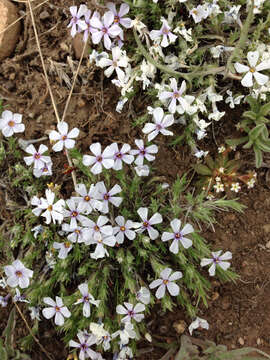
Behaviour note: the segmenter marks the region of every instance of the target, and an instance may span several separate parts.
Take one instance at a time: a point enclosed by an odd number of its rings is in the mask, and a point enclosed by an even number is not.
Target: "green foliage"
[[[179,351],[176,355],[174,360],[239,360],[261,360],[266,358],[270,360],[270,356],[264,352],[255,348],[250,348],[250,347],[233,350],[228,350],[225,345],[216,345],[214,342],[206,340],[196,339],[188,336],[182,335],[181,340],[181,347]],[[249,354],[252,354],[257,353],[261,356],[257,357]]]
[[[257,168],[261,167],[263,160],[263,152],[270,152],[270,141],[268,129],[268,125],[270,124],[270,120],[269,116],[270,112],[270,102],[263,105],[253,97],[249,96],[247,100],[250,107],[250,110],[243,112],[243,120],[239,124],[239,128],[248,135],[240,138],[234,139],[229,139],[226,141],[228,145],[232,146],[241,144],[246,143],[243,147],[245,149],[253,148],[255,155],[255,162]]]

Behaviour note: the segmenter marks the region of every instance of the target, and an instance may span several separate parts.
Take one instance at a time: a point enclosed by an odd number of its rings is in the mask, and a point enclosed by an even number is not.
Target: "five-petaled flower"
[[[62,300],[60,297],[56,296],[56,301],[49,297],[44,297],[43,300],[45,304],[50,305],[50,307],[45,307],[42,311],[43,316],[47,319],[50,319],[55,316],[55,324],[61,327],[64,323],[65,317],[68,318],[72,315],[71,314],[67,307],[64,305]]]
[[[112,151],[110,147],[111,146],[107,146],[102,153],[101,144],[99,143],[92,143],[89,148],[94,155],[83,155],[83,159],[82,161],[85,166],[91,166],[91,172],[96,175],[102,172],[102,166],[103,166],[107,169],[112,168],[114,165],[114,161],[112,158]]]
[[[168,268],[165,268],[165,269],[161,271],[160,276],[162,278],[153,281],[149,286],[151,290],[152,289],[158,287],[158,288],[155,295],[156,295],[157,299],[164,298],[166,287],[171,296],[176,296],[178,295],[180,290],[178,285],[173,282],[181,278],[182,278],[182,274],[180,271],[174,272],[171,276],[172,269]]]
[[[79,6],[79,10],[77,6],[71,6],[70,8],[70,12],[72,16],[72,18],[68,26],[68,28],[71,27],[71,36],[73,37],[75,36],[77,32],[88,29],[87,28],[87,26],[84,20],[81,19],[81,17],[85,15],[87,11],[88,10],[86,5],[83,4]]]
[[[117,224],[118,225],[113,228],[113,233],[116,239],[116,241],[118,244],[122,244],[124,242],[124,238],[125,236],[130,240],[134,240],[136,236],[136,234],[134,230],[130,230],[134,228],[134,223],[130,220],[125,221],[124,217],[122,216],[118,216],[114,219]]]
[[[142,207],[137,210],[137,212],[139,215],[143,222],[133,225],[140,228],[136,230],[139,233],[143,233],[146,229],[151,240],[155,240],[159,235],[158,231],[151,226],[162,222],[162,217],[159,213],[155,213],[148,221],[148,208],[147,208]]]
[[[122,305],[117,305],[116,310],[117,313],[122,315],[126,315],[125,317],[121,319],[121,322],[131,322],[132,318],[133,319],[137,322],[141,322],[144,317],[144,314],[139,314],[145,310],[145,305],[141,303],[137,303],[134,307],[134,305],[130,303],[124,302],[125,307]]]
[[[161,44],[159,44],[163,47],[167,47],[169,44],[174,43],[177,38],[177,35],[173,34],[170,27],[165,19],[163,19],[162,22],[162,26],[160,30],[152,30],[150,33],[150,38],[153,40],[159,40],[162,38]]]
[[[0,129],[5,137],[9,137],[16,133],[24,132],[25,128],[25,126],[22,122],[22,115],[17,113],[13,113],[8,110],[6,110],[2,112],[0,119]]]
[[[124,17],[129,11],[129,5],[125,3],[122,3],[118,12],[116,9],[116,5],[114,3],[110,2],[106,4],[107,8],[113,13],[114,17],[114,22],[115,24],[119,24],[126,28],[130,28],[132,25],[131,19],[126,17]]]
[[[130,150],[130,154],[137,156],[135,163],[136,165],[141,166],[143,165],[144,159],[148,159],[146,160],[151,161],[155,160],[155,156],[152,154],[156,154],[158,151],[158,147],[155,145],[145,146],[143,140],[139,139],[136,139],[135,142],[136,146],[137,144],[138,149]]]
[[[63,150],[63,148],[70,149],[74,147],[75,143],[75,142],[74,138],[78,137],[79,133],[79,129],[75,127],[75,128],[68,132],[68,124],[65,122],[61,122],[57,124],[57,126],[58,132],[54,130],[50,132],[49,137],[51,141],[56,142],[53,146],[52,149],[57,152]]]
[[[89,293],[88,287],[89,286],[85,283],[78,285],[78,288],[82,295],[82,298],[81,298],[74,303],[74,305],[78,304],[83,303],[83,315],[88,318],[88,316],[89,318],[91,313],[90,304],[92,304],[98,307],[100,302],[100,300],[95,300],[93,296]]]
[[[169,104],[168,109],[173,115],[176,111],[177,101],[182,105],[183,110],[187,110],[189,105],[183,96],[183,94],[186,90],[186,82],[182,81],[180,89],[178,91],[177,82],[175,78],[171,78],[170,81],[170,86],[172,90],[173,91],[166,91],[162,92],[159,96],[160,101],[168,101],[169,99]]]
[[[32,155],[30,156],[24,157],[25,164],[26,163],[29,167],[29,165],[34,164],[34,168],[38,169],[42,169],[43,168],[45,164],[49,164],[51,163],[51,159],[50,156],[43,155],[48,149],[48,147],[46,145],[42,144],[39,146],[38,152],[35,148],[33,144],[29,144],[25,150],[25,152],[26,152]]]
[[[229,251],[226,252],[222,255],[221,256],[222,250],[219,251],[215,252],[212,252],[212,259],[204,258],[201,260],[201,266],[203,267],[211,264],[211,265],[208,271],[209,271],[210,276],[214,276],[216,271],[216,267],[218,266],[222,268],[222,269],[226,271],[230,266],[230,263],[227,261],[225,260],[229,260],[232,259],[232,253]]]
[[[118,79],[123,81],[125,77],[125,73],[121,68],[121,67],[126,68],[128,64],[127,57],[122,50],[118,47],[113,47],[112,50],[112,59],[107,58],[103,57],[99,62],[99,66],[103,68],[106,67],[108,68],[104,71],[104,73],[106,77],[110,77],[113,73],[115,71],[117,75]]]
[[[41,203],[37,207],[46,211],[40,215],[46,218],[46,224],[50,224],[52,220],[54,224],[56,222],[62,223],[64,217],[63,214],[63,208],[65,205],[65,200],[61,199],[54,203],[55,199],[55,193],[49,189],[47,189],[45,193],[46,195],[46,199],[42,198],[41,199]],[[35,211],[36,209],[32,210]]]
[[[21,288],[27,288],[29,285],[29,278],[33,278],[33,271],[25,267],[21,261],[20,260],[16,260],[10,265],[8,265],[4,267],[5,274],[8,276],[7,281],[7,285],[11,286],[9,287],[14,287],[18,286]]]
[[[177,254],[179,251],[179,241],[185,249],[186,249],[192,246],[192,240],[189,239],[184,236],[193,232],[194,232],[193,226],[189,224],[185,224],[182,230],[180,230],[181,226],[181,220],[177,219],[173,219],[170,223],[173,232],[164,232],[162,235],[161,240],[164,241],[173,240],[171,244],[169,249],[172,253]]]
[[[172,114],[166,115],[164,117],[164,112],[162,108],[158,107],[153,110],[153,117],[154,123],[146,123],[143,129],[141,130],[146,134],[148,134],[148,141],[152,141],[159,133],[169,136],[168,135],[172,136],[173,134],[172,132],[166,129],[167,127],[171,126],[174,122],[174,118]]]
[[[98,360],[99,358],[99,354],[90,348],[92,345],[96,344],[96,337],[92,335],[90,336],[85,336],[84,332],[80,332],[77,334],[78,340],[79,338],[79,343],[73,340],[69,340],[69,345],[70,347],[74,347],[80,350],[79,357],[80,360],[84,360],[88,357],[92,359],[93,360]]]
[[[256,65],[258,61],[259,57],[259,52],[257,51],[252,52],[250,51],[247,55],[249,66],[241,64],[238,62],[234,64],[235,70],[239,73],[246,73],[242,79],[241,84],[246,87],[252,87],[253,85],[253,77],[254,77],[257,83],[262,86],[263,85],[269,80],[268,76],[260,73],[259,71],[270,69],[270,59],[264,61],[257,65]]]

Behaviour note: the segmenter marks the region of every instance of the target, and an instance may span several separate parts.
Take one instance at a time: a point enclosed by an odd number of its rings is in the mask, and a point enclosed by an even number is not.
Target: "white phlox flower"
[[[80,196],[81,197],[72,197],[78,204],[78,205],[83,212],[88,215],[89,214],[94,210],[96,210],[100,211],[102,207],[102,203],[101,202],[97,200],[96,195],[97,197],[97,192],[96,188],[94,184],[91,184],[91,185],[88,191],[87,190],[85,184],[81,183],[76,185],[75,190]]]
[[[121,170],[123,166],[123,162],[127,164],[131,164],[134,160],[134,156],[129,154],[129,152],[131,148],[129,144],[123,144],[120,150],[119,149],[117,143],[112,143],[110,146],[110,148],[113,154],[114,164],[113,169],[116,170]]]
[[[22,122],[22,115],[17,113],[12,113],[10,110],[6,110],[2,112],[0,119],[0,129],[5,137],[9,137],[11,136],[15,133],[20,133],[25,131],[25,126]]]
[[[73,247],[71,242],[70,241],[66,241],[62,243],[56,242],[53,243],[53,248],[59,250],[58,257],[58,258],[63,259],[65,259],[70,251],[71,251],[72,247]]]
[[[55,324],[61,327],[64,323],[65,318],[70,318],[71,314],[67,307],[64,305],[63,301],[60,297],[56,296],[55,302],[52,298],[48,297],[44,297],[43,300],[44,303],[51,306],[43,309],[42,312],[43,316],[47,319],[50,319],[55,316]]]
[[[153,117],[154,123],[146,123],[143,129],[141,130],[146,134],[148,134],[148,141],[151,141],[160,133],[167,136],[172,136],[173,134],[174,133],[166,129],[167,127],[171,126],[174,122],[174,118],[172,114],[166,115],[164,115],[164,112],[162,108],[159,107],[154,109],[153,113]]]
[[[82,227],[78,226],[74,228],[69,224],[64,223],[63,225],[62,223],[62,231],[63,231],[70,234],[67,235],[67,239],[71,242],[76,243],[84,243],[89,237],[89,228],[85,227]]]
[[[104,256],[109,256],[109,254],[107,250],[104,246],[104,245],[112,247],[114,247],[116,243],[116,240],[114,236],[103,236],[101,235],[98,239],[97,237],[91,240],[90,239],[90,244],[96,245],[95,251],[94,252],[90,254],[91,258],[96,260],[98,259],[106,257]]]
[[[126,28],[128,28],[132,27],[132,21],[130,18],[124,17],[129,11],[129,9],[130,9],[128,4],[124,3],[121,4],[120,7],[119,11],[117,11],[116,6],[114,3],[110,2],[106,4],[107,8],[113,13],[114,17],[114,22],[115,24],[119,24]]]
[[[180,230],[181,226],[181,220],[177,219],[173,219],[170,223],[173,232],[164,232],[162,235],[161,240],[165,242],[166,241],[173,240],[171,244],[169,249],[172,253],[177,254],[179,251],[179,242],[186,249],[187,249],[192,246],[192,240],[184,236],[193,232],[194,232],[193,226],[189,224],[185,224],[182,230]]]
[[[86,30],[87,28],[87,26],[84,20],[80,19],[86,14],[87,10],[88,10],[86,5],[82,4],[79,8],[79,10],[77,6],[71,6],[70,8],[70,12],[72,16],[72,18],[68,26],[67,25],[68,28],[71,27],[71,36],[74,37],[78,31],[79,32],[81,30]]]
[[[230,107],[231,108],[235,108],[235,105],[239,105],[241,101],[244,97],[244,95],[240,95],[235,97],[234,98],[232,92],[229,90],[226,91],[226,92],[228,96],[225,100],[225,103],[228,103]]]
[[[155,160],[155,156],[152,154],[156,154],[158,151],[158,147],[155,145],[151,145],[146,147],[144,144],[144,141],[140,139],[136,139],[135,142],[138,148],[138,150],[136,149],[130,151],[130,155],[131,154],[138,157],[136,158],[135,163],[135,164],[139,166],[142,166],[144,162],[144,159],[151,161]]]
[[[199,23],[200,22],[204,19],[206,19],[209,15],[209,8],[208,10],[207,6],[202,5],[198,5],[197,7],[190,10],[190,14],[192,17],[195,23]]]
[[[95,300],[93,296],[89,293],[88,287],[89,286],[85,283],[78,285],[78,288],[82,296],[83,297],[79,299],[73,304],[75,305],[83,303],[83,315],[88,318],[91,315],[91,311],[90,304],[92,304],[98,307],[100,303],[100,300]]]
[[[125,52],[123,51],[118,47],[113,47],[112,50],[112,59],[106,58],[102,58],[99,62],[99,66],[103,68],[108,67],[104,72],[104,73],[106,77],[110,77],[113,73],[115,71],[119,79],[122,80],[125,78],[125,73],[121,68],[121,67],[126,68],[128,65],[128,59]]]
[[[35,148],[33,144],[29,144],[25,150],[25,152],[26,152],[32,155],[30,156],[24,157],[24,159],[25,163],[29,166],[32,164],[34,164],[34,168],[38,169],[42,169],[44,167],[44,163],[47,164],[52,162],[50,156],[43,155],[47,150],[48,152],[48,147],[43,144],[40,145],[38,151]]]
[[[55,197],[55,193],[49,189],[47,189],[45,193],[46,194],[46,198],[47,199],[41,198],[41,204],[38,206],[42,209],[46,211],[40,215],[46,218],[46,224],[50,224],[52,220],[54,222],[52,223],[59,222],[57,223],[62,223],[64,217],[63,213],[63,209],[65,205],[65,200],[61,199],[54,203]]]
[[[159,98],[162,102],[167,101],[169,101],[169,105],[168,108],[169,112],[173,113],[174,114],[176,110],[177,102],[179,102],[184,110],[188,109],[188,105],[186,101],[183,96],[183,94],[186,90],[186,82],[184,81],[183,80],[180,88],[179,91],[177,85],[177,81],[175,78],[171,78],[170,81],[170,87],[173,91],[166,91],[162,92],[159,96]]]
[[[90,323],[90,330],[92,334],[96,337],[96,344],[98,345],[102,344],[103,349],[106,351],[110,349],[111,336],[109,332],[104,329],[104,324],[102,323],[92,323],[94,322]]]
[[[162,217],[159,213],[155,213],[148,221],[148,208],[140,207],[137,211],[137,212],[140,217],[142,221],[142,223],[138,223],[136,226],[140,228],[136,230],[139,233],[143,233],[146,229],[151,240],[155,240],[159,235],[159,232],[155,229],[152,226],[157,224],[162,223]]]
[[[81,203],[77,204],[73,197],[70,199],[66,200],[66,204],[68,208],[69,209],[63,209],[63,214],[64,218],[70,218],[70,227],[73,228],[77,228],[78,224],[77,221],[83,224],[88,221],[88,218],[85,216],[81,214],[84,210],[84,205]]]
[[[117,225],[113,229],[113,233],[116,239],[116,241],[118,244],[122,244],[124,241],[124,237],[126,237],[130,240],[134,240],[136,236],[136,232],[134,230],[130,230],[134,228],[134,223],[130,220],[125,221],[124,217],[122,216],[117,216],[115,219],[115,221]]]
[[[29,303],[31,302],[27,300],[24,294],[21,294],[19,289],[17,288],[14,290],[16,291],[16,295],[13,297],[13,301],[16,302],[22,302]]]
[[[232,259],[232,253],[229,251],[226,252],[222,255],[221,256],[222,250],[216,252],[212,252],[212,257],[211,259],[203,258],[201,261],[201,266],[203,267],[211,264],[209,271],[210,276],[214,276],[216,271],[216,267],[218,266],[222,268],[222,269],[226,271],[230,266],[230,263],[227,261],[225,260],[229,260]]]
[[[110,146],[106,147],[103,152],[102,152],[100,143],[94,143],[89,146],[90,150],[94,155],[95,156],[89,155],[83,155],[83,159],[82,161],[85,166],[91,166],[91,172],[96,175],[102,172],[102,168],[103,166],[107,169],[112,168],[114,165],[114,161],[112,157],[113,155]]]
[[[49,137],[51,142],[57,142],[53,145],[52,149],[56,152],[64,150],[63,149],[63,148],[70,149],[74,147],[75,146],[75,142],[74,138],[78,137],[79,133],[79,129],[75,127],[70,131],[68,131],[68,124],[65,122],[59,122],[57,125],[58,132],[54,130],[50,132]]]
[[[86,238],[85,243],[86,245],[90,245],[92,240],[99,241],[104,237],[113,235],[113,227],[110,225],[105,225],[109,222],[109,218],[105,216],[101,215],[102,216],[99,216],[96,222],[95,222],[88,218],[85,224],[87,227],[88,231],[87,240]]]
[[[50,163],[43,163],[43,167],[39,169],[40,168],[34,168],[33,171],[33,175],[37,178],[41,177],[42,176],[51,176],[52,174],[52,162],[48,162]]]
[[[107,191],[106,187],[103,181],[96,183],[97,195],[97,199],[102,201],[103,205],[100,211],[106,214],[109,212],[109,203],[113,204],[114,206],[119,207],[123,200],[123,198],[115,195],[121,192],[122,191],[121,187],[117,184],[113,186],[112,190]]]
[[[28,287],[30,282],[30,280],[29,279],[33,277],[33,271],[25,267],[21,261],[19,260],[14,260],[11,265],[4,266],[4,270],[7,277],[8,277],[6,281],[8,286],[12,287],[16,287],[18,286],[23,289]]]
[[[121,322],[131,322],[132,318],[133,319],[137,322],[141,322],[144,317],[144,314],[140,314],[145,310],[145,305],[141,303],[137,303],[134,307],[134,305],[130,303],[124,302],[125,307],[122,305],[117,305],[116,310],[117,314],[125,315],[124,318],[121,319]]]
[[[142,176],[148,176],[150,171],[149,166],[147,165],[139,165],[134,168],[136,172],[137,175],[141,177]]]
[[[257,65],[259,58],[259,52],[257,51],[252,52],[250,51],[247,55],[249,66],[241,64],[238,62],[234,64],[235,69],[238,73],[243,74],[241,73],[246,73],[242,79],[241,82],[242,86],[247,87],[252,87],[253,85],[253,77],[254,77],[257,83],[261,86],[265,84],[269,80],[268,76],[260,73],[260,71],[268,69],[270,69],[270,59],[264,61]]]
[[[99,354],[90,348],[92,345],[96,344],[96,339],[94,335],[87,337],[81,332],[80,331],[77,335],[78,339],[79,339],[79,343],[73,340],[69,340],[69,346],[72,347],[76,348],[80,350],[79,357],[80,360],[84,360],[87,358],[89,358],[93,360],[97,360],[99,355]]]
[[[145,287],[141,287],[139,291],[136,294],[136,298],[138,301],[144,303],[142,304],[148,305],[150,302],[150,293],[149,289]]]
[[[129,322],[125,322],[123,327],[119,330],[112,334],[112,337],[113,339],[117,337],[118,336],[120,337],[120,341],[119,343],[120,347],[129,343],[129,339],[135,339],[136,337],[136,332],[135,332],[133,324]]]
[[[150,33],[150,38],[153,40],[158,41],[156,40],[161,40],[161,44],[159,44],[163,47],[166,47],[172,43],[174,43],[177,38],[177,35],[173,34],[171,30],[171,28],[168,24],[168,22],[164,19],[163,18],[162,25],[162,26],[160,30],[152,30]],[[161,39],[162,37],[162,41]]]
[[[180,271],[174,272],[171,276],[172,269],[168,268],[163,269],[160,274],[160,279],[155,280],[149,284],[150,289],[152,289],[158,287],[157,292],[156,290],[155,296],[159,299],[165,296],[166,287],[171,296],[176,296],[178,295],[180,290],[178,285],[173,282],[179,279],[183,276],[181,272]]]

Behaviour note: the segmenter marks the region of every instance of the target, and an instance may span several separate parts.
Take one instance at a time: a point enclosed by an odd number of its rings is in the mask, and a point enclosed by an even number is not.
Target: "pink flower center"
[[[115,24],[116,23],[119,23],[120,19],[120,18],[117,14],[114,19]]]
[[[105,35],[108,31],[107,28],[103,27],[102,30],[102,31]]]
[[[107,194],[105,194],[103,198],[105,199],[103,200],[109,200],[110,196]]]
[[[100,229],[98,225],[95,225],[94,227],[94,231],[99,231]]]
[[[118,152],[115,156],[117,157],[115,158],[121,159],[122,157],[122,156],[121,152]]]
[[[144,221],[143,223],[143,227],[147,228],[149,226],[149,222],[148,221]]]
[[[178,99],[180,96],[179,92],[174,92],[173,94],[173,98]]]
[[[38,160],[39,158],[40,160],[41,154],[39,153],[35,153],[34,156],[34,158]]]
[[[63,134],[62,139],[64,142],[67,138],[67,136],[65,135],[64,136]]]
[[[55,305],[55,310],[56,312],[60,312],[60,307],[56,306]]]
[[[162,29],[162,33],[166,35],[168,35],[169,31],[169,29],[165,27]]]
[[[146,153],[145,149],[141,149],[140,152],[141,155],[145,155]]]
[[[102,160],[102,156],[97,156],[97,159],[96,157],[97,162],[101,162]]]
[[[135,313],[134,312],[133,310],[128,310],[128,315],[131,317],[133,317]]]
[[[157,124],[156,128],[158,129],[156,130],[161,130],[162,128],[163,127],[159,124]]]

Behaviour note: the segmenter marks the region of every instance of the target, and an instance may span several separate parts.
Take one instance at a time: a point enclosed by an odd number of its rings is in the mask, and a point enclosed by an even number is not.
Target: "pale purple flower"
[[[39,169],[38,168],[34,168],[33,171],[34,176],[37,178],[41,177],[42,176],[51,176],[52,174],[52,162],[48,162],[50,163],[43,163],[43,167]]]
[[[132,324],[129,322],[125,322],[124,327],[112,334],[112,337],[113,339],[118,336],[120,337],[120,347],[129,343],[129,340],[130,338],[135,339],[136,337],[136,332],[135,332],[133,324]]]
[[[151,240],[155,240],[159,235],[158,231],[151,226],[162,222],[162,217],[159,213],[155,213],[148,221],[148,208],[141,207],[136,211],[139,215],[143,222],[136,225],[140,228],[136,231],[140,233],[143,233],[146,229]]]
[[[136,294],[136,299],[146,305],[148,305],[150,302],[150,291],[145,287],[141,287],[139,291]]]
[[[113,229],[113,233],[116,239],[116,241],[118,244],[122,244],[124,242],[124,238],[125,236],[130,240],[134,240],[136,236],[136,235],[135,231],[131,230],[134,226],[134,223],[130,220],[125,221],[124,217],[122,216],[118,216],[115,218],[115,222],[116,222],[118,226],[115,226]]]
[[[131,322],[132,318],[133,319],[137,322],[141,322],[144,317],[144,314],[139,314],[145,310],[145,305],[141,303],[137,303],[134,307],[134,305],[130,303],[124,302],[125,307],[122,305],[117,305],[116,310],[117,313],[123,315],[125,315],[125,317],[121,319],[121,322]]]
[[[184,236],[191,233],[195,231],[194,230],[193,227],[189,224],[185,224],[182,230],[180,230],[181,226],[181,220],[177,219],[173,219],[170,223],[173,232],[164,232],[162,235],[161,240],[164,241],[173,240],[171,244],[169,249],[172,253],[177,254],[179,251],[179,241],[185,249],[187,249],[192,246],[192,240],[189,239]]]
[[[86,240],[85,239],[85,244],[88,245],[92,244],[93,242],[91,241],[95,241],[94,244],[95,243],[104,237],[113,235],[113,229],[111,225],[105,225],[109,222],[109,218],[105,216],[101,215],[100,215],[97,220],[96,222],[92,221],[91,219],[87,219],[85,223],[88,229],[88,236]]]
[[[116,6],[114,3],[110,2],[106,4],[107,8],[113,13],[114,17],[114,23],[117,24],[121,24],[123,27],[128,28],[132,27],[131,19],[129,18],[125,18],[124,16],[129,12],[129,8],[130,9],[128,4],[124,3],[121,4],[119,11],[116,10]]]
[[[2,307],[6,307],[8,304],[9,299],[11,296],[9,293],[8,295],[4,296],[6,297],[0,296],[0,304]]]
[[[58,257],[58,258],[63,259],[65,259],[70,251],[71,251],[72,247],[73,247],[71,242],[70,241],[66,241],[62,243],[56,242],[53,243],[53,248],[59,250]]]
[[[89,155],[83,155],[83,159],[82,161],[85,166],[91,166],[91,172],[96,175],[102,172],[102,166],[103,166],[107,169],[112,168],[114,165],[114,161],[112,158],[113,154],[111,149],[108,145],[104,150],[102,154],[102,152],[100,143],[92,143],[89,148],[94,155],[95,156]]]
[[[104,72],[104,73],[106,77],[110,77],[113,73],[115,71],[117,75],[118,79],[123,81],[125,77],[125,73],[121,68],[121,67],[126,68],[128,65],[128,61],[127,57],[123,51],[118,47],[113,47],[112,50],[112,59],[106,58],[105,57],[100,60],[98,66],[103,67],[101,68],[107,67],[107,68]]]
[[[56,152],[64,150],[63,149],[63,148],[70,149],[74,147],[75,146],[75,142],[74,138],[78,137],[79,133],[79,129],[78,128],[74,128],[70,131],[68,131],[68,124],[65,122],[59,122],[57,125],[58,132],[54,130],[50,132],[49,136],[50,140],[50,141],[57,142],[53,145],[52,149]]]
[[[72,228],[70,224],[68,224],[64,223],[63,225],[62,223],[62,231],[69,233],[70,233],[67,237],[68,240],[74,243],[84,243],[89,237],[89,229],[90,228],[77,226],[76,228]]]
[[[43,316],[47,319],[50,319],[55,316],[55,324],[61,327],[64,323],[65,317],[68,318],[72,315],[71,314],[67,307],[64,305],[62,300],[60,297],[56,296],[56,301],[49,297],[44,297],[43,300],[45,304],[50,305],[50,307],[44,308],[42,311]]]
[[[89,241],[90,244],[96,244],[96,247],[94,253],[91,253],[91,258],[96,259],[102,258],[106,256],[109,256],[109,254],[107,250],[104,246],[104,245],[108,246],[113,247],[115,246],[116,240],[114,236],[113,235],[109,236],[103,236],[101,234],[99,238],[95,238]]]
[[[113,38],[120,34],[122,31],[120,27],[116,24],[114,22],[114,15],[110,10],[103,15],[102,20],[97,17],[92,17],[90,21],[90,23],[92,27],[98,29],[97,31],[92,33],[92,40],[93,44],[97,44],[101,41],[102,37],[104,41],[104,45],[107,50],[111,50],[111,44],[112,46],[111,38]]]
[[[247,55],[249,66],[241,64],[238,62],[234,64],[235,70],[239,73],[246,73],[244,77],[242,78],[241,82],[242,86],[248,87],[252,87],[253,85],[253,77],[254,77],[257,83],[262,86],[263,85],[269,80],[268,76],[260,73],[259,71],[270,69],[270,59],[264,61],[257,65],[256,65],[258,61],[259,57],[259,52],[257,51],[252,52],[250,51]]]
[[[77,336],[80,342],[79,343],[72,340],[69,341],[69,345],[70,347],[74,347],[80,350],[79,357],[80,360],[84,360],[89,357],[89,358],[93,360],[97,360],[99,358],[98,356],[99,354],[90,348],[92,345],[96,344],[96,337],[92,335],[89,337],[85,337],[84,333],[80,332],[77,335]]]
[[[23,289],[28,287],[30,282],[29,279],[33,277],[33,271],[25,267],[21,261],[20,260],[16,260],[10,265],[4,266],[4,270],[7,277],[7,284],[11,287],[16,287],[18,286]]]
[[[80,214],[83,212],[83,206],[81,203],[77,204],[73,197],[70,199],[66,200],[66,204],[68,208],[69,209],[63,209],[63,214],[65,218],[70,218],[70,227],[73,228],[77,228],[78,224],[77,225],[77,221],[81,223],[82,224],[83,224],[89,219],[85,216]]]
[[[13,113],[8,110],[6,110],[2,112],[0,119],[0,129],[5,137],[9,137],[13,135],[15,133],[19,133],[24,132],[25,128],[25,125],[21,123],[22,121],[22,115],[17,113]]]
[[[161,44],[159,44],[163,47],[166,47],[172,43],[174,43],[177,38],[177,35],[173,34],[170,27],[165,19],[163,19],[162,24],[162,26],[160,30],[152,30],[150,33],[150,38],[155,41],[156,40],[158,40],[162,38]]]
[[[135,169],[136,173],[139,177],[144,176],[148,176],[150,171],[149,166],[147,165],[140,165],[135,167],[134,166],[134,171]]]
[[[155,160],[155,156],[152,154],[156,154],[158,152],[158,148],[156,145],[152,145],[145,147],[143,140],[139,139],[136,139],[135,142],[138,148],[138,150],[130,150],[130,154],[136,156],[137,156],[135,163],[136,165],[141,166],[143,165],[144,159],[151,161]]]
[[[148,141],[152,140],[160,133],[164,135],[168,135],[172,136],[173,134],[172,132],[166,129],[167,127],[171,126],[174,122],[174,118],[172,114],[164,116],[164,112],[162,108],[159,107],[154,109],[153,113],[154,123],[146,123],[143,129],[142,128],[143,133],[148,134]]]
[[[119,149],[117,143],[112,143],[110,146],[110,148],[113,154],[114,164],[113,169],[116,170],[121,170],[124,162],[128,164],[131,164],[134,160],[134,156],[129,154],[130,149],[131,149],[129,144],[123,144],[120,150]]]
[[[62,223],[64,217],[63,214],[63,208],[65,205],[65,201],[62,199],[58,200],[55,204],[54,202],[55,198],[55,193],[53,192],[49,189],[47,189],[45,193],[46,195],[46,199],[42,198],[41,199],[41,203],[38,207],[46,211],[40,215],[46,218],[46,224],[50,224],[52,220],[54,224],[56,222]]]
[[[83,40],[85,42],[87,42],[89,35],[97,31],[97,29],[93,28],[91,25],[91,21],[90,16],[91,18],[91,10],[87,10],[84,16],[85,23],[87,27],[84,31]],[[100,18],[100,14],[96,11],[95,10],[92,17],[95,17]]]
[[[42,208],[40,208],[40,206],[42,203],[42,198],[37,198],[39,197],[35,196],[31,199],[31,205],[35,206],[37,207],[33,209],[32,212],[35,216],[40,216],[41,212],[42,212]]]
[[[22,302],[29,303],[31,302],[27,300],[24,294],[21,294],[19,289],[17,288],[14,290],[16,291],[16,295],[13,297],[13,301],[16,302]]]
[[[79,10],[77,6],[72,6],[71,5],[70,10],[72,17],[72,18],[68,26],[67,25],[68,28],[71,27],[71,35],[73,38],[76,34],[78,32],[82,30],[86,30],[87,26],[84,20],[81,19],[81,17],[85,15],[87,11],[88,10],[86,5],[83,4],[79,6]]]
[[[226,252],[222,255],[221,256],[222,250],[216,252],[212,252],[212,257],[211,259],[203,258],[201,261],[201,266],[203,267],[211,264],[211,265],[208,271],[210,276],[214,276],[216,271],[216,267],[218,266],[222,268],[225,272],[230,266],[230,263],[227,261],[225,260],[229,260],[232,259],[232,253],[229,251]]]
[[[169,112],[173,113],[174,114],[176,110],[177,102],[178,101],[181,105],[184,110],[186,110],[189,106],[187,102],[182,95],[186,90],[186,82],[184,81],[183,80],[180,88],[178,91],[177,82],[175,78],[171,78],[170,81],[170,86],[172,90],[171,92],[169,91],[165,91],[160,94],[159,98],[161,101],[165,101],[170,100],[170,102],[168,108]]]
[[[100,300],[95,300],[94,298],[89,292],[87,283],[84,283],[80,285],[79,284],[78,288],[82,295],[82,298],[81,298],[74,303],[74,305],[76,305],[82,303],[83,303],[83,315],[88,318],[89,316],[90,318],[91,311],[90,307],[90,303],[98,307],[100,302]]]
[[[42,169],[44,167],[44,163],[47,164],[52,162],[50,156],[43,155],[48,149],[48,147],[43,144],[40,145],[38,151],[35,148],[33,144],[29,144],[25,150],[27,153],[31,154],[31,156],[24,157],[24,159],[25,163],[29,166],[32,164],[34,164],[34,168],[38,169]]]
[[[118,184],[114,185],[112,189],[108,191],[107,190],[103,181],[102,182],[98,182],[96,185],[97,193],[97,198],[103,202],[103,206],[102,207],[101,212],[106,213],[110,212],[109,211],[109,203],[112,203],[114,206],[119,207],[124,198],[116,196],[114,196],[122,191],[122,190],[120,186]]]
[[[152,289],[158,287],[158,288],[155,295],[158,299],[164,298],[166,287],[171,296],[176,296],[178,295],[180,290],[178,285],[173,282],[179,279],[183,276],[181,272],[180,271],[174,272],[171,276],[172,269],[169,268],[165,268],[160,274],[160,279],[155,280],[149,285],[150,289]]]
[[[77,201],[81,208],[85,214],[89,214],[94,210],[98,210],[100,211],[102,207],[102,203],[96,199],[97,192],[96,188],[94,184],[91,184],[91,185],[88,191],[87,190],[85,184],[81,183],[76,185],[75,189],[78,194],[82,196],[80,197],[73,197],[74,200]]]

